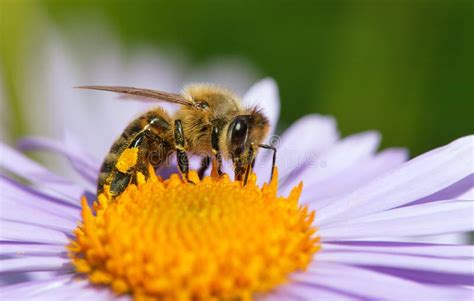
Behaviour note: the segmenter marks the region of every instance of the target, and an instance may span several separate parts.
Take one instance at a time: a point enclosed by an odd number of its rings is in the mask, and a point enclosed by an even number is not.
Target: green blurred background
[[[126,47],[145,42],[161,49],[182,49],[193,63],[205,62],[217,56],[235,56],[244,58],[256,67],[258,77],[269,76],[275,78],[279,86],[282,103],[280,131],[303,115],[312,112],[336,116],[342,135],[370,129],[378,129],[383,135],[383,146],[407,146],[413,156],[464,135],[474,133],[474,1],[220,1],[216,0],[190,1],[50,1],[0,0],[1,33],[0,62],[5,98],[11,107],[12,121],[9,129],[14,139],[28,131],[24,124],[24,108],[19,105],[19,90],[25,88],[18,80],[24,52],[29,42],[41,30],[35,20],[40,13],[65,36],[75,27],[87,23],[90,18],[102,20],[119,38]]]

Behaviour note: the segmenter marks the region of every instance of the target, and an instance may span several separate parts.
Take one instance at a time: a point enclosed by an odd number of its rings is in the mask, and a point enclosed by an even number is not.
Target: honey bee
[[[83,86],[77,88],[107,91],[137,96],[145,100],[157,102],[167,102],[180,105],[179,109],[172,117],[162,107],[157,107],[146,112],[131,122],[125,129],[121,135],[113,144],[102,164],[98,180],[98,193],[102,193],[107,184],[112,197],[122,193],[129,184],[136,182],[136,174],[140,172],[147,177],[149,164],[157,168],[164,164],[170,155],[176,154],[178,167],[184,181],[191,182],[188,176],[189,170],[188,154],[202,156],[202,164],[197,173],[202,178],[211,161],[218,175],[222,176],[222,160],[231,160],[233,164],[235,179],[246,184],[257,154],[258,148],[265,148],[273,151],[272,176],[276,158],[276,147],[262,143],[269,131],[269,122],[265,115],[256,107],[244,107],[238,97],[230,91],[219,87],[207,84],[196,84],[185,87],[181,94],[174,94],[155,90],[116,86]],[[116,166],[118,159],[123,152],[130,148],[138,148],[137,161],[132,167],[125,171],[120,171]]]

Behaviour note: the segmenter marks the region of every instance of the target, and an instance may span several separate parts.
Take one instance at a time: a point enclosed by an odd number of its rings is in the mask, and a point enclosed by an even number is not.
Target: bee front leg
[[[212,151],[215,157],[215,161],[213,161],[213,168],[215,168],[219,177],[223,175],[222,168],[222,158],[219,147],[219,138],[220,130],[218,126],[214,126],[212,129],[211,138],[211,143]],[[215,167],[214,163],[215,164],[217,165]]]
[[[189,180],[189,162],[187,154],[186,155],[184,133],[182,125],[181,120],[175,120],[174,125],[174,130],[175,146],[176,150],[178,167],[182,175],[184,180],[189,183],[195,183]]]
[[[248,153],[248,161],[247,166],[245,171],[244,182],[243,181],[244,186],[247,184],[250,172],[253,167],[254,157],[254,148],[252,147],[250,147]]]

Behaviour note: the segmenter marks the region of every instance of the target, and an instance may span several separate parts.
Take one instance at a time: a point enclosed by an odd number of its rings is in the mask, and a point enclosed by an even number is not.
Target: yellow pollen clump
[[[138,156],[138,150],[137,146],[132,148],[128,148],[123,151],[120,156],[115,166],[120,172],[125,173],[132,167],[136,165]]]
[[[313,255],[319,248],[319,240],[312,225],[315,214],[297,203],[302,189],[302,184],[294,188],[288,197],[277,197],[277,179],[260,188],[255,184],[257,176],[251,175],[246,186],[239,182],[230,181],[227,176],[219,178],[207,177],[201,181],[193,171],[189,176],[195,184],[184,183],[176,174],[163,182],[150,168],[150,176],[146,180],[140,173],[137,179],[138,185],[129,185],[122,194],[112,200],[107,191],[98,197],[93,209],[89,208],[86,199],[82,200],[82,223],[74,230],[75,238],[68,246],[69,253],[77,273],[86,274],[90,282],[109,286],[118,294],[132,294],[135,300],[251,300],[254,293],[266,292],[288,280],[289,273],[299,270],[304,270],[311,261]]]

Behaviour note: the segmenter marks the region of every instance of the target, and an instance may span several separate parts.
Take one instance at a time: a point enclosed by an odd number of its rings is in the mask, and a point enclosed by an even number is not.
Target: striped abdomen
[[[157,108],[142,115],[129,124],[118,139],[114,142],[101,167],[98,182],[98,194],[104,191],[104,185],[109,185],[111,194],[115,196],[123,192],[127,186],[135,181],[135,176],[138,171],[148,176],[148,164],[158,167],[164,163],[171,152],[174,148],[173,136],[171,119],[163,109]],[[119,156],[128,148],[134,147],[138,147],[138,158],[136,164],[126,171],[121,171],[116,167]]]

